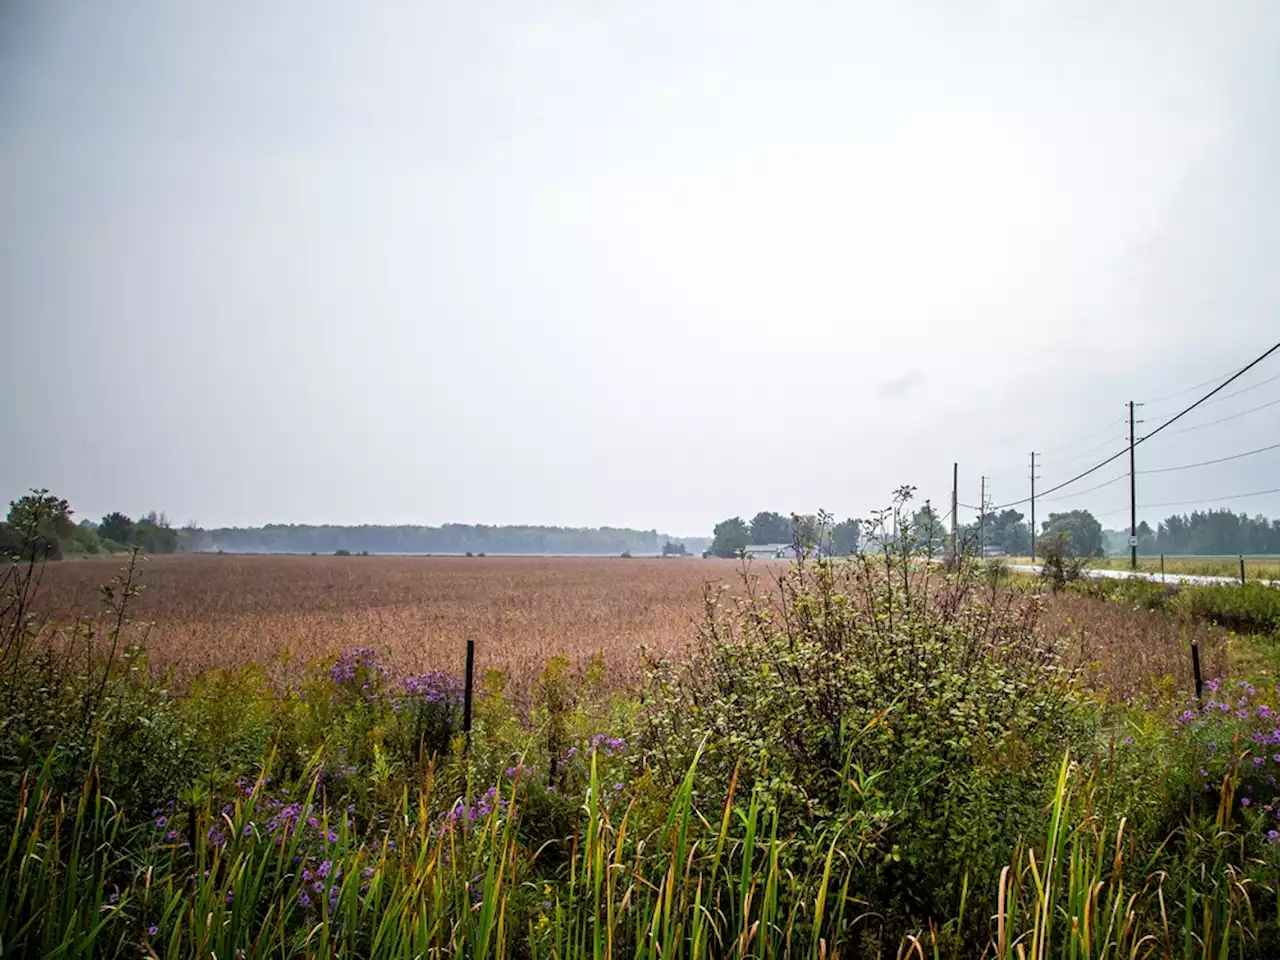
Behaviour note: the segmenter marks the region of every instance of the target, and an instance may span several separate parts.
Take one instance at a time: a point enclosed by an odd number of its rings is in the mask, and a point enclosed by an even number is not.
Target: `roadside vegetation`
[[[1055,594],[967,560],[954,572],[920,560],[921,543],[886,531],[910,529],[910,488],[861,527],[877,550],[848,560],[811,559],[710,589],[685,650],[650,650],[634,686],[619,688],[607,657],[546,660],[523,697],[509,673],[487,669],[477,679],[469,733],[463,679],[454,669],[391,670],[376,637],[277,678],[263,666],[203,670],[179,686],[150,658],[134,616],[144,578],[138,553],[101,592],[99,616],[60,625],[38,614],[43,560],[20,550],[6,567],[0,606],[0,695],[9,706],[0,734],[0,954],[92,957],[840,957],[1272,957],[1280,950],[1280,700],[1265,657],[1234,657],[1235,644],[1266,650],[1265,595],[1231,586],[1170,594],[1157,584],[1074,581]],[[1188,640],[1199,645],[1208,681],[1201,701],[1193,696]]]

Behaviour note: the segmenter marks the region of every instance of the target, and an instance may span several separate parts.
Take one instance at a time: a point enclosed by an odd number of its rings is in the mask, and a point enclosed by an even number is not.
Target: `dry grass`
[[[267,664],[275,680],[294,678],[307,663],[361,645],[387,651],[386,663],[396,675],[437,667],[461,671],[467,638],[476,639],[478,669],[503,668],[515,688],[526,689],[549,657],[562,652],[581,662],[598,652],[605,655],[611,683],[621,686],[639,679],[639,644],[676,652],[692,634],[706,583],[736,578],[741,567],[730,561],[632,559],[243,556],[177,556],[149,558],[143,571],[144,592],[133,614],[150,624],[147,642],[152,664],[175,668],[179,680],[207,668],[256,662]],[[64,622],[98,609],[97,586],[112,575],[120,561],[49,564],[41,592],[41,608]]]
[[[144,592],[133,614],[147,625],[147,644],[153,665],[172,669],[178,682],[204,669],[263,663],[277,683],[295,679],[309,663],[357,646],[378,647],[395,675],[436,667],[461,672],[467,638],[477,640],[478,669],[502,668],[517,696],[526,694],[548,658],[563,652],[579,664],[598,653],[606,657],[608,684],[619,690],[640,680],[639,644],[677,655],[694,636],[706,583],[728,583],[740,590],[741,565],[734,561],[633,559],[238,556],[178,556],[149,558],[143,571]],[[1179,689],[1190,688],[1189,639],[1199,639],[1207,677],[1228,669],[1223,633],[1201,624],[1181,628],[1165,617],[1102,599],[1065,595],[1047,597],[1043,625],[1069,641],[1070,659],[1085,664],[1092,682],[1116,699],[1132,696],[1169,677]],[[40,608],[64,622],[99,611],[98,587],[119,568],[119,560],[49,564],[41,590]]]

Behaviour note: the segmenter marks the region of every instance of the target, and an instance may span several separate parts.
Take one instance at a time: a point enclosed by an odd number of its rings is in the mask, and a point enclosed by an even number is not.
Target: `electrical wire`
[[[1207,380],[1160,397],[1152,398],[1143,402],[1144,405],[1154,405],[1169,399],[1184,395],[1193,391],[1209,385],[1232,373],[1234,371],[1227,371],[1219,375],[1208,379]]]
[[[1135,440],[1133,446],[1137,446],[1155,436],[1218,393],[1249,370],[1280,349],[1280,342],[1278,342],[1205,395],[1188,406],[1143,437]],[[1131,449],[1127,447],[1070,479],[1043,491],[1042,496],[1052,493],[1078,481],[1125,455]],[[991,507],[993,511],[1029,502],[1031,498],[1027,497],[1016,501]]]
[[[1097,490],[1102,489],[1120,481],[1128,478],[1130,475],[1126,472],[1105,482],[1090,488],[1073,492],[1063,496],[1055,497],[1036,497],[1038,501],[1052,502],[1072,499]]]
[[[1214,420],[1184,428],[1173,432],[1169,435],[1178,435],[1208,427],[1241,417],[1275,405],[1280,404],[1280,398],[1243,411]]]
[[[1217,403],[1222,402],[1249,392],[1257,388],[1280,379],[1280,374],[1277,374],[1244,388],[1214,399],[1208,403]]]
[[[1280,448],[1280,443],[1221,458],[1176,466],[1154,469],[1137,471],[1138,475],[1163,473],[1172,472],[1200,467],[1235,460]]]
[[[1058,447],[1039,452],[1037,455],[1043,455],[1046,453],[1054,453],[1074,447],[1095,437],[1111,429],[1116,425],[1126,421],[1111,421],[1100,429],[1090,434],[1084,436],[1076,440]]]
[[[1271,494],[1280,493],[1280,487],[1271,489],[1239,494],[1183,501],[1146,504],[1139,505],[1139,509],[1151,509],[1163,507],[1167,507],[1193,505],[1205,503],[1215,503],[1219,501],[1240,499]]]
[[[1127,439],[1123,437],[1111,437],[1099,444],[1078,453],[1056,462],[1050,461],[1050,466],[1060,466],[1067,463],[1071,463],[1086,458],[1094,453],[1099,449],[1107,447],[1116,442],[1123,442]],[[1038,464],[1038,466],[1043,466],[1043,464]]]

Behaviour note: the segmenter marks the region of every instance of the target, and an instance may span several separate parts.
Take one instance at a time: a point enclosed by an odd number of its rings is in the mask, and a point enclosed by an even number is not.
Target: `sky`
[[[984,474],[996,505],[1027,496],[1029,451],[1040,451],[1042,491],[1124,447],[1128,400],[1140,401],[1138,436],[1171,415],[1274,344],[1280,332],[1280,6],[1262,1],[759,3],[741,0],[179,3],[161,0],[0,0],[0,348],[8,388],[0,413],[0,497],[43,486],[69,499],[80,517],[163,509],[177,523],[539,523],[707,534],[717,520],[767,509],[865,517],[903,483],[947,508],[953,462],[959,462],[961,503],[976,504]],[[1280,351],[1218,395],[1257,388],[1199,408],[1137,450],[1138,471],[1195,463],[1280,443],[1280,403],[1201,429],[1173,433],[1279,399]],[[1280,486],[1280,449],[1217,465],[1138,477],[1140,519],[1217,505],[1280,517],[1280,493],[1217,500]],[[1037,514],[1085,506],[1110,527],[1127,523],[1128,482],[1081,493],[1127,470],[1127,455],[1037,506]]]

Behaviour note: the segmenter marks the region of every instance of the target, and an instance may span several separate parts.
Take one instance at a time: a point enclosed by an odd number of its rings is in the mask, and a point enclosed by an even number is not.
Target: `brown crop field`
[[[638,645],[676,651],[693,635],[707,581],[737,581],[741,567],[736,562],[694,559],[357,557],[199,555],[148,558],[142,569],[143,592],[132,615],[147,624],[147,646],[153,664],[174,668],[180,679],[207,668],[263,662],[277,681],[291,678],[308,662],[362,645],[386,652],[385,664],[398,675],[434,667],[461,670],[467,638],[476,639],[478,669],[503,668],[515,688],[526,688],[549,657],[562,652],[579,661],[603,652],[611,681],[620,686],[637,678]],[[97,588],[121,567],[118,559],[48,564],[41,590],[40,609],[64,622],[102,608]]]
[[[608,684],[618,690],[640,680],[639,645],[678,654],[695,635],[707,583],[726,583],[741,591],[739,562],[693,559],[235,556],[201,555],[147,558],[142,567],[143,592],[133,609],[135,640],[144,634],[152,665],[173,671],[178,683],[203,670],[260,662],[277,683],[296,679],[312,662],[358,646],[377,648],[393,674],[401,675],[436,667],[461,672],[467,638],[476,639],[478,669],[502,668],[513,693],[526,695],[548,658],[563,652],[579,665],[597,653],[605,656]],[[1068,640],[1068,658],[1082,665],[1093,684],[1114,697],[1128,697],[1162,676],[1189,682],[1188,640],[1198,638],[1209,675],[1226,668],[1224,633],[1203,624],[1178,626],[1162,615],[1095,598],[1064,595],[1046,598],[1043,627]],[[37,603],[41,611],[64,623],[102,610],[97,587],[121,569],[119,559],[48,564]],[[753,572],[775,572],[785,565],[755,563]]]

